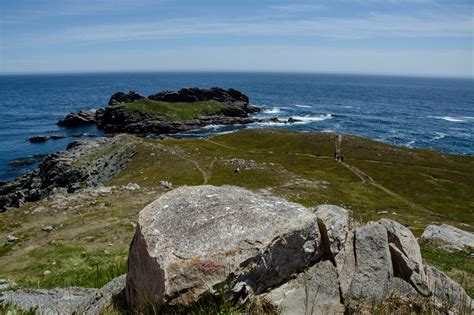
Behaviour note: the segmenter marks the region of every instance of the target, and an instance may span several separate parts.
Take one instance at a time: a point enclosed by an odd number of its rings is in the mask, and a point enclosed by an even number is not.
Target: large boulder
[[[393,276],[393,270],[388,243],[387,230],[380,224],[372,222],[355,230],[355,238],[354,242],[355,254],[355,271],[349,289],[349,294],[352,299],[377,302],[382,302],[389,292]]]
[[[425,242],[429,244],[444,250],[451,251],[474,251],[474,234],[460,229],[450,225],[444,224],[440,225],[428,225],[420,238],[420,242]]]
[[[423,296],[430,296],[431,292],[427,284],[427,278],[424,271],[420,249],[416,239],[410,230],[399,223],[388,219],[383,219],[378,222],[386,228],[388,235],[389,247],[391,255],[392,263],[394,270],[394,276],[403,279],[409,283]]]
[[[326,252],[330,258],[334,257],[343,247],[349,232],[349,214],[346,209],[332,205],[320,205],[313,210],[317,218],[318,225]]]
[[[259,294],[269,288],[286,282],[292,274],[302,272],[305,267],[311,265],[322,256],[321,242],[314,214],[309,210],[299,205],[277,198],[258,195],[244,189],[230,186],[196,186],[178,188],[164,195],[149,205],[140,212],[136,232],[129,253],[126,295],[129,306],[136,309],[145,303],[154,305],[159,308],[164,304],[171,305],[189,305],[209,295],[223,295],[233,300],[244,300],[253,294]]]
[[[268,293],[262,295],[262,298],[272,303],[280,311],[278,314],[286,315],[301,314],[340,314],[344,313],[344,306],[341,302],[339,287],[337,270],[329,260],[325,260],[316,264],[303,273],[298,275],[297,278],[286,283],[279,287],[272,290]]]

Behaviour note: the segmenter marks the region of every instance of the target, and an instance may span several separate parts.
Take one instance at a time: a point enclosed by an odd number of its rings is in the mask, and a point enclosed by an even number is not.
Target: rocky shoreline
[[[113,177],[130,162],[136,152],[133,147],[133,143],[126,143],[121,136],[98,138],[97,139],[70,143],[65,151],[48,155],[35,170],[17,178],[11,181],[0,181],[0,213],[12,207],[20,207],[23,203],[42,199],[59,190],[64,190],[71,193],[79,189],[97,185]]]

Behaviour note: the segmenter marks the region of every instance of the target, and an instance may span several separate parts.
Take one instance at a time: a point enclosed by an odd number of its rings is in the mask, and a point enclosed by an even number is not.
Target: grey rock
[[[9,290],[15,290],[18,286],[13,280],[5,279],[0,279],[0,292],[6,291]]]
[[[161,187],[168,189],[172,189],[173,187],[171,182],[165,181],[160,181],[159,183]]]
[[[159,307],[164,304],[190,304],[209,294],[225,294],[236,300],[245,300],[247,295],[263,293],[267,288],[281,284],[288,280],[292,274],[303,271],[304,267],[312,264],[323,254],[314,214],[306,208],[279,198],[258,195],[241,188],[229,186],[216,187],[212,186],[195,186],[193,187],[181,187],[165,194],[142,210],[139,215],[137,229],[131,245],[129,254],[126,293],[127,300],[130,306],[137,309],[145,301],[152,303]]]
[[[356,271],[356,258],[354,249],[355,231],[350,231],[346,239],[344,246],[339,253],[335,257],[336,266],[338,271],[338,276],[340,287],[342,297],[345,302],[349,297],[349,290],[351,286],[352,280]]]
[[[300,314],[340,314],[344,313],[344,306],[341,302],[338,281],[338,275],[337,270],[329,260],[325,260],[316,264],[303,273],[299,274],[296,279],[290,281],[262,295],[265,300],[270,302],[277,307],[279,314],[285,315]]]
[[[394,275],[408,282],[422,295],[426,297],[431,295],[431,292],[427,284],[427,278],[425,274],[419,245],[416,239],[410,230],[399,223],[388,219],[383,219],[378,222],[385,227],[388,233],[389,248],[390,250],[392,263],[394,270]]]
[[[474,312],[474,305],[472,300],[461,286],[443,273],[432,266],[425,266],[425,270],[428,280],[428,285],[433,293],[432,300],[435,305],[439,308],[456,313],[471,314]]]
[[[82,314],[93,315],[102,314],[106,307],[113,303],[113,298],[121,294],[125,287],[125,275],[112,280],[100,289],[81,288],[77,287],[50,289],[52,290],[30,289],[21,289],[14,291],[9,291],[3,292],[2,303],[5,305],[11,304],[24,311],[27,311],[35,309],[38,314],[54,315],[59,314]]]
[[[393,277],[390,289],[390,294],[391,296],[401,298],[406,301],[416,301],[420,296],[419,294],[414,288],[411,284],[400,278],[396,277]]]
[[[141,188],[138,184],[134,183],[129,183],[125,186],[123,186],[124,189],[132,191],[139,190]]]
[[[46,225],[42,227],[42,231],[51,232],[55,230],[56,229],[52,226],[50,225]]]
[[[388,243],[387,230],[380,224],[371,222],[355,230],[355,262],[356,260],[355,272],[349,290],[349,294],[352,299],[376,302],[382,302],[389,292],[393,275],[393,271]]]
[[[444,224],[440,225],[428,225],[420,238],[420,241],[426,242],[439,248],[444,250],[451,251],[474,251],[474,234],[460,229],[450,225]]]
[[[333,257],[343,248],[349,229],[349,214],[346,209],[332,205],[321,205],[315,208],[314,212],[316,216],[319,229],[322,236],[324,246],[328,254]]]

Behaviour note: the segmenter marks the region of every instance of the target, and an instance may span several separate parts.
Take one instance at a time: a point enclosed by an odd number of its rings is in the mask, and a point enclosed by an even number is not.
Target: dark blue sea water
[[[54,140],[39,144],[30,144],[27,139],[37,134],[71,134],[79,132],[97,133],[94,127],[71,130],[58,127],[56,121],[72,111],[95,109],[106,105],[113,92],[134,90],[146,96],[165,89],[176,89],[193,86],[206,87],[216,86],[237,88],[248,94],[252,104],[267,109],[261,116],[286,118],[293,117],[303,121],[290,126],[271,124],[263,125],[305,131],[336,131],[363,136],[392,144],[415,147],[436,148],[446,152],[468,155],[474,155],[474,79],[460,79],[312,74],[240,73],[178,73],[62,74],[38,75],[5,75],[0,77],[0,179],[12,178],[36,166],[14,168],[9,165],[10,160],[29,157],[35,154],[44,154],[64,149],[73,138]],[[255,128],[260,125],[229,127],[212,126],[193,135],[205,135],[211,133],[226,132],[232,129]]]

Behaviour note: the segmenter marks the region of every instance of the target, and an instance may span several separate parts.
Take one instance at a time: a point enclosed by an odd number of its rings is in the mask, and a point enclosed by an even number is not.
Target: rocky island
[[[150,138],[136,136],[141,134],[182,132],[210,124],[245,123],[252,121],[251,114],[257,111],[240,91],[216,89],[190,89],[159,93],[146,98],[136,93],[117,93],[110,99],[109,106],[92,114],[83,112],[68,115],[61,124],[71,126],[94,123],[112,135],[71,143],[65,151],[49,155],[36,170],[11,181],[0,182],[0,236],[5,240],[0,249],[0,312],[35,310],[39,313],[117,314],[130,312],[197,313],[275,314],[336,313],[447,313],[472,314],[473,281],[472,254],[474,247],[472,202],[466,199],[474,184],[473,157],[446,154],[438,151],[398,147],[354,136],[329,133],[302,133],[271,129],[254,129],[200,139]]]
[[[241,92],[231,88],[227,90],[215,87],[210,89],[190,88],[184,88],[177,91],[165,91],[145,97],[135,92],[124,93],[120,92],[115,93],[109,100],[108,107],[99,109],[95,113],[82,111],[77,113],[71,113],[57,123],[62,126],[73,127],[94,123],[108,133],[126,132],[136,134],[166,134],[184,132],[201,128],[210,125],[224,125],[256,123],[263,120],[250,118],[249,114],[259,112],[260,109],[249,104],[249,98]]]

